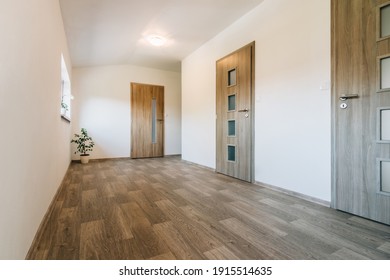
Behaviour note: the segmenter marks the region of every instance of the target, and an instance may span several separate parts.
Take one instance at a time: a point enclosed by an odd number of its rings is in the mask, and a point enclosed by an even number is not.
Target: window
[[[61,59],[61,112],[61,117],[66,120],[70,121],[71,117],[71,96],[72,98],[71,91],[71,85],[69,76],[66,65],[62,54]]]

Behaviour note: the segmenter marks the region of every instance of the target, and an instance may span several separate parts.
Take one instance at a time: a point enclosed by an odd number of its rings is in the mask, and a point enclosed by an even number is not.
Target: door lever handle
[[[352,94],[350,95],[342,95],[338,98],[342,101],[346,101],[348,99],[358,98],[360,96],[357,94]]]
[[[240,112],[246,112],[246,113],[250,111],[248,110],[250,109],[246,108],[242,110],[237,111]]]

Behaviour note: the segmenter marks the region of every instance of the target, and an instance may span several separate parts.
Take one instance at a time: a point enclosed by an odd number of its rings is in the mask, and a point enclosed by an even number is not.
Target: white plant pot
[[[90,156],[88,155],[80,155],[81,163],[83,164],[87,164],[89,161]]]

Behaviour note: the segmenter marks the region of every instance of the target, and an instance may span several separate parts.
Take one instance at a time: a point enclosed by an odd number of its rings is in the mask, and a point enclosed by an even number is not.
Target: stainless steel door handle
[[[242,110],[237,111],[240,112],[245,112],[246,113],[250,111],[248,110],[250,109],[246,108]]]
[[[360,96],[357,94],[353,94],[349,95],[343,95],[338,98],[342,101],[344,101],[348,99],[358,98]]]

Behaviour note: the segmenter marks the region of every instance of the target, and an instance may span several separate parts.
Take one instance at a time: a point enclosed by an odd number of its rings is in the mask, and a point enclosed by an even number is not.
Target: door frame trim
[[[337,202],[337,182],[336,180],[337,176],[336,172],[337,168],[336,151],[336,127],[337,129],[336,120],[337,101],[335,84],[336,76],[336,54],[335,50],[336,46],[336,38],[335,8],[336,6],[333,0],[331,2],[331,205],[330,203],[331,208],[337,209],[336,200]]]

